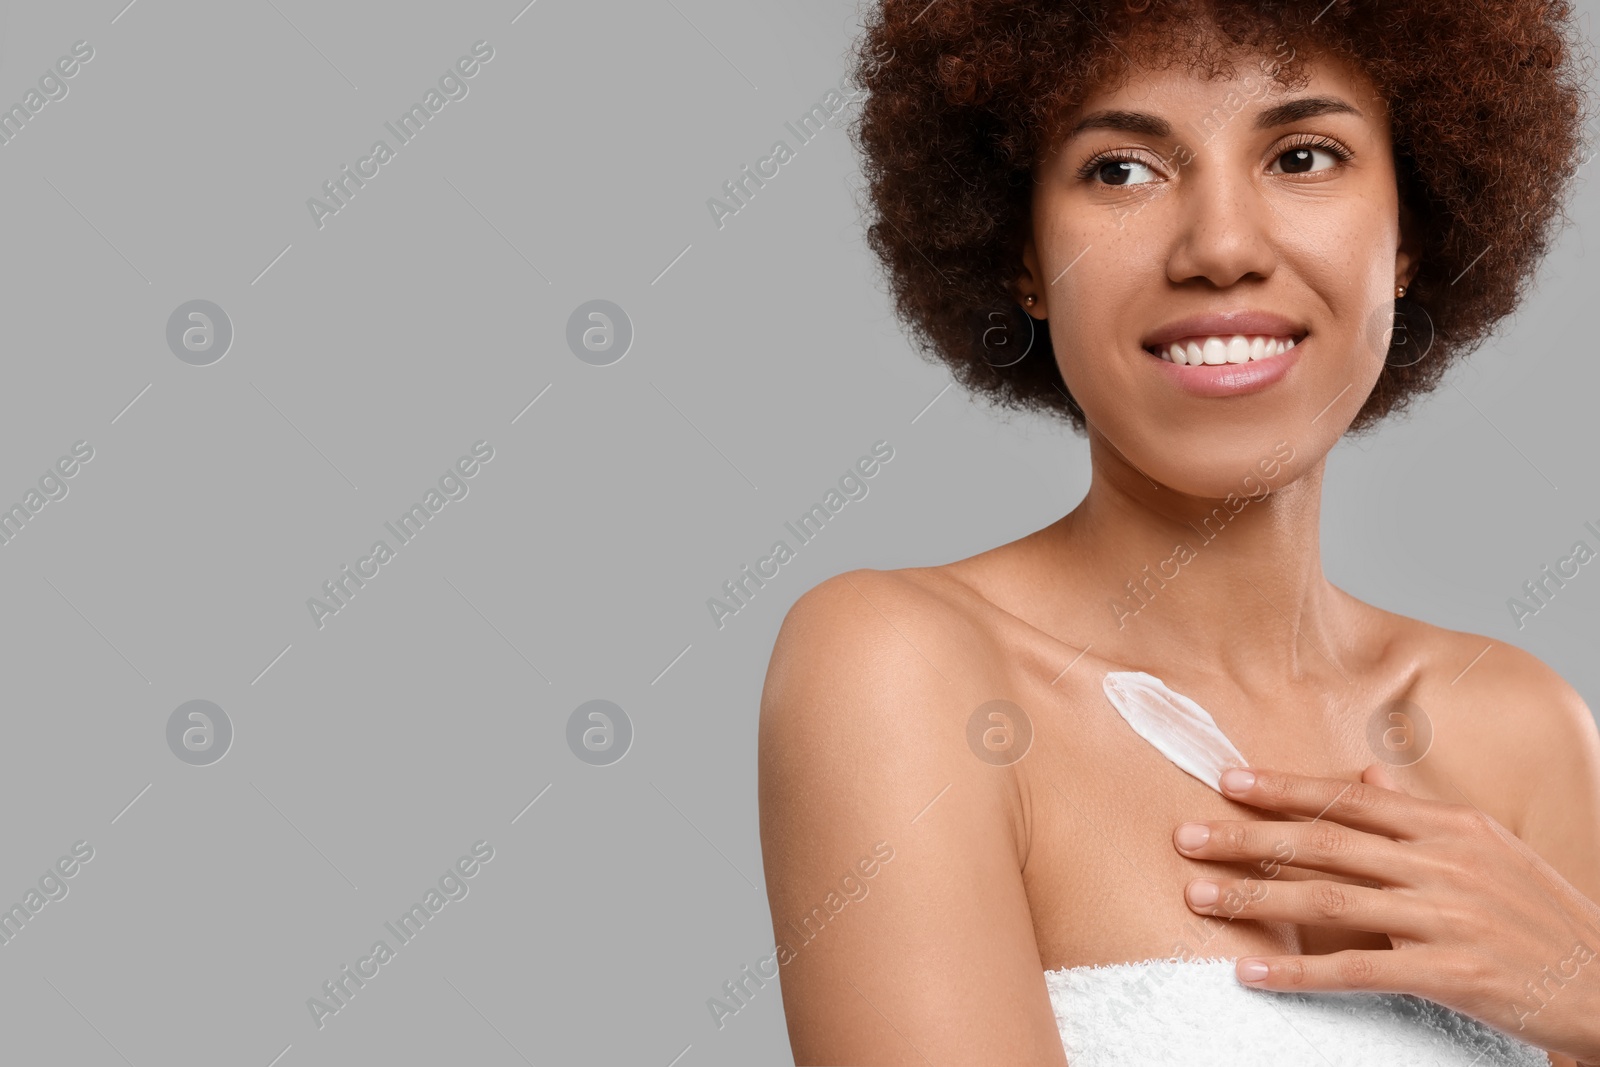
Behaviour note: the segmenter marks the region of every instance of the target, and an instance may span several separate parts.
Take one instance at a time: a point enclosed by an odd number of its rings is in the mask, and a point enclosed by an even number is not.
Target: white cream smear
[[[1160,679],[1143,672],[1108,672],[1103,681],[1103,688],[1109,700],[1133,730],[1181,769],[1220,793],[1220,777],[1225,768],[1248,766],[1243,756],[1218,727],[1210,714],[1193,700],[1168,688]]]

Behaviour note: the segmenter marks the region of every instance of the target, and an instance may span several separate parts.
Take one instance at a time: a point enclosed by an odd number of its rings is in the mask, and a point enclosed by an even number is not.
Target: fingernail
[[[1198,907],[1214,905],[1219,898],[1219,889],[1215,882],[1203,880],[1198,880],[1190,883],[1187,892],[1188,899],[1191,904]]]
[[[1177,846],[1186,851],[1192,851],[1205,845],[1210,835],[1209,827],[1203,824],[1195,823],[1185,823],[1177,829],[1175,836]]]
[[[1233,793],[1242,793],[1247,791],[1254,785],[1256,778],[1253,772],[1240,768],[1230,768],[1221,774],[1220,783],[1225,791]]]
[[[1266,978],[1268,973],[1268,966],[1260,960],[1248,959],[1238,962],[1236,973],[1241,980],[1249,982],[1260,981]]]

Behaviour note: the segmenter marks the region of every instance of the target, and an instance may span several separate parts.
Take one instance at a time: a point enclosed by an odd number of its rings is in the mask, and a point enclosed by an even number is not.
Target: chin
[[[1322,442],[1311,442],[1303,431],[1298,441],[1287,422],[1269,427],[1258,427],[1246,432],[1232,430],[1222,434],[1192,433],[1175,449],[1170,441],[1141,451],[1146,453],[1142,458],[1127,450],[1123,454],[1149,478],[1168,489],[1199,499],[1246,502],[1260,499],[1297,479],[1305,471],[1307,459]]]

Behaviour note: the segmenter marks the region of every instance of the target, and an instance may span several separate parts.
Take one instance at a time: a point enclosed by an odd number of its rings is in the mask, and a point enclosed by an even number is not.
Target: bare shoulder
[[[1502,640],[1405,619],[1403,640],[1412,647],[1420,668],[1415,700],[1433,720],[1442,746],[1449,747],[1461,739],[1453,760],[1468,776],[1502,782],[1507,790],[1526,799],[1540,774],[1591,749],[1597,733],[1594,717],[1580,695],[1557,671],[1530,652]],[[1513,778],[1524,786],[1520,790],[1511,784]]]
[[[763,803],[793,774],[812,780],[869,773],[881,789],[936,790],[954,775],[973,772],[960,721],[974,695],[985,691],[990,636],[955,590],[928,569],[880,571],[863,569],[837,575],[810,589],[789,609],[776,640],[761,699],[760,748]]]
[[[1430,720],[1434,748],[1417,767],[1422,774],[1434,769],[1447,777],[1446,788],[1455,802],[1470,802],[1489,812],[1570,878],[1579,853],[1597,854],[1600,836],[1600,736],[1594,716],[1578,692],[1558,672],[1534,654],[1504,641],[1407,619],[1400,624],[1403,641],[1414,648],[1422,667],[1412,698]],[[1600,891],[1600,869],[1582,871],[1590,892]]]
[[[778,635],[763,692],[759,736],[760,832],[786,1019],[796,1063],[920,1063],[925,1055],[936,1061],[1064,1063],[1021,876],[1019,807],[1012,777],[976,757],[966,741],[966,721],[987,686],[992,654],[982,621],[957,588],[924,571],[857,571],[839,575],[810,590],[791,608]]]
[[[791,607],[777,637],[767,679],[767,695],[782,693],[790,685],[819,683],[851,671],[892,678],[898,685],[942,683],[941,689],[979,691],[989,684],[1004,689],[1002,661],[1014,665],[1029,660],[1042,633],[1025,624],[1013,610],[1018,573],[1028,574],[1029,551],[1040,535],[1036,533],[945,565],[884,570],[860,569],[835,576],[810,589]]]
[[[981,597],[941,568],[910,568],[887,571],[863,569],[837,575],[808,590],[788,611],[775,642],[762,695],[760,737],[762,774],[865,772],[871,760],[885,785],[902,781],[901,772],[920,766],[936,777],[979,773],[965,739],[965,719],[983,702],[1005,691],[1007,647]],[[926,784],[912,776],[904,779],[907,788],[920,789]],[[881,761],[893,758],[895,773],[887,773]]]
[[[788,611],[778,636],[768,674],[768,688],[827,677],[897,661],[921,660],[922,669],[904,679],[952,683],[934,653],[956,657],[949,665],[958,671],[983,662],[980,646],[989,645],[993,636],[944,568],[908,568],[889,571],[860,569],[835,576],[808,590]],[[802,680],[793,677],[791,672],[798,667],[807,674]]]

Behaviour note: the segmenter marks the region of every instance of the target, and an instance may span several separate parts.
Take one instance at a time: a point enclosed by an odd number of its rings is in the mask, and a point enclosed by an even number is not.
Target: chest
[[[1259,899],[1284,883],[1313,878],[1349,879],[1283,864],[1289,848],[1250,864],[1195,861],[1177,852],[1171,840],[1176,826],[1189,821],[1307,821],[1238,805],[1181,771],[1105,706],[1098,714],[1047,722],[1037,731],[1034,748],[1017,768],[1028,808],[1028,850],[1023,875],[1044,969],[1179,956],[1187,958],[1230,957],[1248,953],[1324,953],[1346,948],[1384,948],[1389,942],[1382,934],[1260,921],[1241,917],[1248,898]],[[1253,730],[1214,711],[1219,723],[1252,765],[1292,768],[1353,781],[1374,757],[1362,731],[1344,727],[1342,718],[1306,708],[1303,714],[1274,728],[1264,716],[1250,721],[1267,724]],[[1240,891],[1222,902],[1225,917],[1201,916],[1189,908],[1183,896],[1188,882],[1201,876],[1241,881]]]

